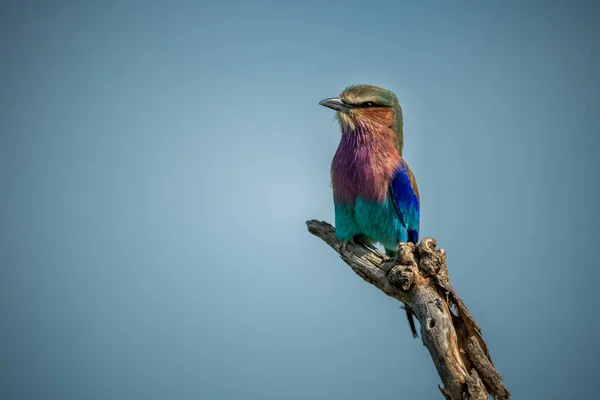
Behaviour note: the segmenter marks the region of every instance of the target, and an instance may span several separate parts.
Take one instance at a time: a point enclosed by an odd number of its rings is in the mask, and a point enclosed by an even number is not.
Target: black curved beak
[[[319,104],[337,111],[344,112],[348,112],[351,108],[351,106],[343,102],[341,99],[337,98],[329,98],[321,101]]]

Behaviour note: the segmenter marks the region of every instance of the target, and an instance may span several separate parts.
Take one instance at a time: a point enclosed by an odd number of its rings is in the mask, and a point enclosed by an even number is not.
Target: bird
[[[420,197],[415,176],[402,156],[403,148],[403,113],[397,97],[393,92],[377,86],[361,84],[348,86],[339,96],[322,100],[319,104],[334,110],[341,129],[341,138],[331,164],[331,183],[333,191],[335,218],[335,235],[342,243],[341,250],[342,256],[348,242],[380,243],[390,258],[398,258],[399,242],[418,243],[420,222]],[[417,337],[412,311],[405,307],[413,336]]]

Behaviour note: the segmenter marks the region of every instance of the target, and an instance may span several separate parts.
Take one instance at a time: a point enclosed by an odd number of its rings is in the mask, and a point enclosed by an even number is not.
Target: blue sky
[[[305,219],[334,220],[328,169],[340,137],[331,111],[317,105],[321,99],[336,95],[348,84],[371,83],[396,92],[405,115],[405,156],[417,178],[422,198],[421,235],[435,237],[446,251],[453,284],[478,320],[495,362],[514,398],[589,398],[599,357],[593,340],[600,334],[594,284],[598,278],[595,254],[600,196],[598,180],[600,50],[598,46],[600,8],[591,2],[348,2],[325,2],[129,2],[4,2],[0,16],[0,129],[0,314],[0,397],[19,399],[198,399],[424,399],[439,398],[437,374],[421,341],[412,339],[398,303],[356,277],[328,247],[305,231]]]

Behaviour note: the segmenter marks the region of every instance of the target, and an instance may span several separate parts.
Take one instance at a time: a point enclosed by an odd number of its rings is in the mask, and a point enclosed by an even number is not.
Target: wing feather
[[[401,220],[408,232],[408,238],[409,242],[418,243],[420,220],[420,198],[416,180],[412,172],[404,160],[402,159],[390,184],[390,191]]]

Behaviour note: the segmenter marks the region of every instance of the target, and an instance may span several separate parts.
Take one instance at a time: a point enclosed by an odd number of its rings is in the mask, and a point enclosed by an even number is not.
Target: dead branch
[[[398,259],[393,261],[368,244],[348,243],[344,250],[342,258],[352,269],[358,275],[390,296],[399,300],[412,310],[421,325],[421,337],[429,352],[444,386],[440,390],[446,399],[457,400],[469,399],[474,400],[488,400],[486,392],[499,400],[508,400],[510,396],[493,364],[479,327],[460,298],[451,287],[446,262],[446,252],[442,249],[436,250],[437,242],[431,238],[424,238],[420,244],[401,243]],[[336,239],[334,227],[323,221],[309,220],[307,224],[309,232],[320,238],[341,255],[341,242]]]

